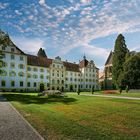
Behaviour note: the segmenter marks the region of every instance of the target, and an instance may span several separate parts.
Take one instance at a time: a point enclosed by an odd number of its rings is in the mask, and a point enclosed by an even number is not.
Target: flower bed
[[[118,91],[116,90],[104,90],[103,93],[106,94],[118,94]]]

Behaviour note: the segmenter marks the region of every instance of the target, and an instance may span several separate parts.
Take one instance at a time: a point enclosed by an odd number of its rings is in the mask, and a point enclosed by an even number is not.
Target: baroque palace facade
[[[60,57],[59,56],[54,59],[51,59],[47,57],[43,57],[31,55],[25,53],[16,46],[11,40],[8,35],[1,31],[0,35],[1,39],[1,40],[5,40],[6,43],[1,43],[0,45],[0,49],[2,52],[2,59],[3,63],[1,68],[2,72],[0,76],[0,90],[9,91],[39,91],[42,85],[45,90],[50,89],[65,91],[75,91],[79,88],[84,91],[90,91],[93,85],[96,90],[98,90],[99,86],[99,70],[95,65],[93,60],[89,61],[88,61],[84,55],[83,60],[79,61],[79,64],[73,63],[66,61],[62,61]]]

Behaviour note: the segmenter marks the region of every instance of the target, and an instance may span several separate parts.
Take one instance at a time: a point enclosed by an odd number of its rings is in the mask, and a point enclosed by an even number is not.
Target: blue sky
[[[41,47],[45,49],[48,57],[54,58],[56,56],[61,56],[63,60],[67,60],[73,62],[79,62],[82,58],[85,52],[87,59],[93,59],[98,67],[102,69],[110,51],[113,50],[115,40],[118,34],[121,33],[125,36],[127,46],[131,50],[140,51],[140,0],[0,0],[0,28],[5,31],[8,32],[14,43],[26,53],[36,54],[39,48]]]

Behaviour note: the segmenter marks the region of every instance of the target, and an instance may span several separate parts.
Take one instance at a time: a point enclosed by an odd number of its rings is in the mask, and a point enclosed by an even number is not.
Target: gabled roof
[[[50,59],[46,57],[47,58],[35,56],[27,54],[27,64],[33,66],[47,67],[49,67],[52,63],[52,59]]]
[[[86,67],[88,65],[89,61],[85,59],[84,58],[81,62],[80,60],[79,67],[81,68]]]
[[[26,54],[16,46],[12,41],[8,34],[4,32],[0,29],[0,40],[5,44],[9,45],[10,47],[14,47],[22,54]]]
[[[111,51],[106,61],[105,65],[107,65],[112,64],[113,56],[113,52]]]
[[[77,64],[72,63],[63,61],[64,66],[65,66],[67,71],[69,71],[80,72],[79,69],[79,65]]]

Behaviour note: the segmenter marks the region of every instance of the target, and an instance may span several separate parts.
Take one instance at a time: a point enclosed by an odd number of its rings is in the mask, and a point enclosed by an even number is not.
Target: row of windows
[[[59,84],[64,84],[64,80],[60,81],[62,80],[57,80],[56,82],[53,78],[52,83],[52,84],[56,84],[54,83]]]
[[[28,73],[27,76],[28,78],[32,78],[37,79],[38,77],[38,75],[34,74],[32,75]],[[40,76],[40,79],[44,79],[45,77],[42,73]],[[46,76],[46,79],[49,79],[49,76]]]
[[[78,79],[74,78],[76,79],[70,78],[71,79],[66,78],[66,81],[70,80],[71,81],[76,81],[74,82],[79,81],[83,82],[85,80],[81,79]],[[95,80],[93,79],[85,79],[86,82],[95,82]]]
[[[15,60],[15,55],[13,54],[11,54],[10,58],[11,56],[11,60]],[[24,60],[24,57],[23,56],[19,56],[19,60],[22,61]],[[3,52],[2,57],[2,58],[6,58],[6,56]]]
[[[52,66],[56,68],[60,68],[63,69],[65,67],[62,66],[53,64]]]
[[[19,63],[18,68],[23,69],[25,68],[25,65],[24,64],[20,64]],[[15,66],[16,66],[14,62],[11,62],[10,65],[11,68],[15,68]],[[2,65],[2,67],[7,67],[9,65],[5,62],[3,62]]]
[[[2,46],[2,50],[5,51],[6,50],[6,46]],[[15,52],[15,48],[11,48],[11,52]]]
[[[28,67],[27,69],[28,71],[32,71],[33,69],[34,72],[38,72],[38,68],[34,68]],[[40,72],[44,72],[45,70],[46,69],[40,68]],[[49,72],[47,69],[46,72]]]
[[[14,71],[10,71],[9,74],[9,76],[13,76],[12,77],[16,76],[16,72]],[[23,77],[26,75],[22,72],[20,72],[19,71],[18,76]],[[7,76],[7,72],[5,71],[3,71],[1,75],[2,76]]]
[[[6,81],[2,80],[1,82],[1,86],[4,87],[6,86]],[[24,86],[24,82],[22,81],[20,81],[19,84],[20,87],[23,87]],[[11,87],[15,87],[15,81],[14,81],[9,82],[11,83]],[[33,84],[33,87],[36,87],[37,85],[37,83],[35,81]],[[31,85],[30,81],[29,83],[28,81],[27,86],[30,87]]]

